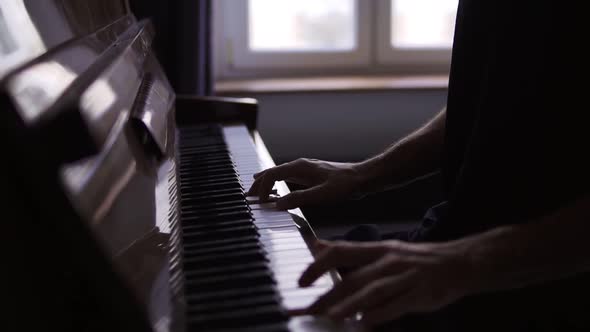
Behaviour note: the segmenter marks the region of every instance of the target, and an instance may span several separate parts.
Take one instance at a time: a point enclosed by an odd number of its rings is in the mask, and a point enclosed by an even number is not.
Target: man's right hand
[[[271,192],[275,182],[284,180],[289,182],[306,186],[306,189],[294,191],[287,195],[277,199],[277,207],[281,209],[290,209],[305,205],[310,205],[348,197],[355,193],[364,182],[366,175],[359,169],[359,165],[354,163],[345,163],[331,162],[312,159],[297,159],[297,160],[268,169],[254,175],[255,180],[247,195],[258,196],[265,201]]]

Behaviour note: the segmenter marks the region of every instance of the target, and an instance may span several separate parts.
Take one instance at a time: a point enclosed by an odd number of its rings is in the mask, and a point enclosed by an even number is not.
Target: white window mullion
[[[287,49],[281,50],[253,50],[250,45],[248,0],[224,0],[223,16],[224,24],[226,31],[226,52],[231,51],[230,70],[281,69],[335,68],[342,67],[365,66],[369,63],[370,51],[370,30],[368,22],[370,22],[370,1],[362,0],[354,0],[355,10],[354,45],[350,50],[342,49],[329,50],[311,49],[291,50]]]
[[[430,68],[440,68],[448,66],[451,56],[451,49],[450,44],[448,47],[436,45],[430,46],[420,45],[418,40],[416,45],[412,45],[404,47],[395,47],[392,41],[392,27],[395,27],[393,21],[395,18],[392,12],[393,2],[398,0],[378,0],[377,21],[378,26],[377,37],[377,60],[380,65],[411,66],[427,66]],[[423,11],[428,14],[430,10],[435,10],[424,5]],[[456,2],[456,0],[432,0],[447,3],[451,2]],[[414,3],[428,3],[428,1],[422,0],[414,0]],[[425,25],[424,29],[430,28]],[[435,12],[434,14],[440,14]]]
[[[277,77],[295,75],[328,75],[336,73],[357,73],[365,71],[369,73],[439,73],[448,71],[451,58],[451,34],[454,27],[454,18],[457,0],[215,0],[214,4],[215,16],[215,48],[216,78],[248,77]],[[261,24],[251,26],[249,4],[257,6],[251,17],[260,17]],[[400,35],[397,42],[392,42],[392,29],[401,28]],[[251,41],[251,28],[259,38]],[[396,15],[392,15],[392,8],[397,8]],[[393,21],[398,17],[403,21]],[[333,34],[340,31],[343,35]]]

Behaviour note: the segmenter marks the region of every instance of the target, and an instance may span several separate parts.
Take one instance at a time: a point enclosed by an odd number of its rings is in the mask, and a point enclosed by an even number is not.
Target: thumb
[[[290,193],[282,197],[277,199],[276,204],[277,204],[277,208],[286,210],[287,209],[291,209],[305,205],[321,202],[325,195],[326,187],[324,184],[302,190],[298,190]]]

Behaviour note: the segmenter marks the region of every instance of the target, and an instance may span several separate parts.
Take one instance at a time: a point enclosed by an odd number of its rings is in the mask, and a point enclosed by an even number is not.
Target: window
[[[352,51],[356,46],[355,26],[356,16],[355,0],[326,0],[322,1],[312,0],[284,1],[250,0],[248,17],[249,33],[249,49],[255,52],[273,51],[280,52],[307,51]]]
[[[225,0],[216,2],[216,57],[218,77],[260,74],[274,75],[300,73],[319,74],[365,70],[376,72],[415,71],[445,71],[448,67],[453,38],[455,17],[458,0]]]

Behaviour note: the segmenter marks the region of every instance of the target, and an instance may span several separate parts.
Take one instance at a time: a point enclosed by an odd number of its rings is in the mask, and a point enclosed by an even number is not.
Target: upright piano
[[[325,276],[312,287],[301,289],[295,282],[305,267],[314,260],[310,247],[315,235],[300,210],[280,211],[270,202],[262,202],[245,194],[256,172],[274,165],[256,128],[257,105],[255,100],[178,95],[174,92],[152,49],[154,30],[149,20],[137,20],[124,0],[1,0],[0,5],[0,137],[3,144],[5,223],[3,234],[9,247],[6,263],[9,307],[2,325],[9,330],[112,331],[305,331],[354,330],[354,324],[337,325],[317,317],[289,317],[288,310],[306,307],[339,280],[336,272]],[[275,184],[276,195],[285,195],[290,190],[283,182]]]

